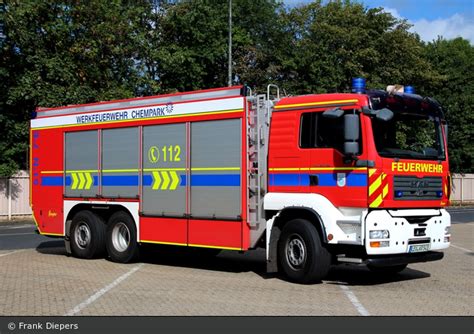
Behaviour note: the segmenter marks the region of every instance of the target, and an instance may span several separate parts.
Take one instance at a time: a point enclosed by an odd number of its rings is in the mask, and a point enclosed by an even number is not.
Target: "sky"
[[[419,34],[422,40],[429,42],[441,36],[447,39],[462,37],[470,41],[471,45],[474,45],[474,0],[357,0],[369,8],[382,7],[396,17],[406,19],[414,26],[410,30]],[[311,0],[283,0],[284,3],[291,7],[311,2]]]

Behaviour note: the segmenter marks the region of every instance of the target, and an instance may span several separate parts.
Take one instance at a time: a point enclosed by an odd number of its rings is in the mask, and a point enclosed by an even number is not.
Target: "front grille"
[[[442,177],[425,177],[419,178],[415,176],[394,176],[394,200],[431,200],[440,199],[439,195],[442,191]]]

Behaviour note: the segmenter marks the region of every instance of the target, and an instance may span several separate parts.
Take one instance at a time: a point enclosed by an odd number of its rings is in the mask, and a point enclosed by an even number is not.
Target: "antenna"
[[[228,0],[229,14],[229,36],[228,55],[228,86],[232,86],[232,0]]]

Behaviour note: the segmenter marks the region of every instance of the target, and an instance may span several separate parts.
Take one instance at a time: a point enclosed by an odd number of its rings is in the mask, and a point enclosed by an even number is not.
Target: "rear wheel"
[[[309,221],[302,219],[294,219],[286,224],[283,229],[278,246],[278,255],[282,269],[288,278],[292,281],[305,284],[319,281],[327,275],[331,261],[331,255],[322,244],[318,233],[315,227]]]
[[[139,254],[139,250],[137,240],[137,235],[134,220],[126,213],[121,211],[113,214],[110,218],[107,225],[107,229],[106,246],[108,254],[114,262],[126,263],[131,262],[137,259]]]
[[[71,229],[71,249],[74,256],[87,259],[95,258],[105,253],[105,234],[106,226],[101,218],[90,211],[85,210],[77,213],[72,220]]]
[[[382,267],[376,267],[368,265],[369,270],[370,270],[375,273],[386,275],[392,275],[400,272],[404,270],[407,266],[407,264],[403,264],[403,265],[390,266]]]

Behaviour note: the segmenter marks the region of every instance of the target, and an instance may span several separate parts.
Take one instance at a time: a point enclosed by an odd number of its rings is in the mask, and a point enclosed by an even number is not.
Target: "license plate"
[[[418,244],[414,245],[410,245],[408,251],[410,253],[422,252],[429,251],[430,249],[430,244]]]

